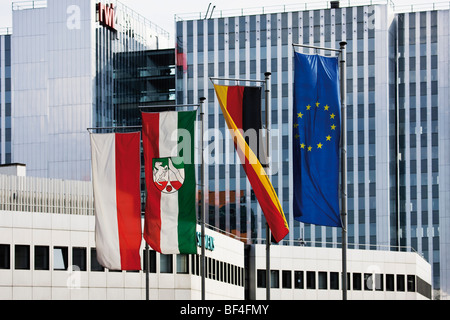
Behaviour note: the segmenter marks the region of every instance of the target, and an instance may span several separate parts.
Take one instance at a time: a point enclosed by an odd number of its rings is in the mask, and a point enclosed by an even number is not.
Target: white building
[[[369,300],[373,299],[390,300],[431,299],[431,267],[425,260],[416,253],[408,252],[398,252],[383,250],[353,250],[347,250],[347,295],[349,300]],[[278,300],[303,300],[307,299],[320,300],[337,300],[342,299],[341,275],[342,271],[342,249],[318,247],[292,246],[271,246],[271,299]],[[254,264],[249,268],[251,280],[250,284],[251,300],[258,300],[265,299],[266,295],[265,282],[265,245],[252,245],[250,259]]]
[[[0,175],[0,299],[66,300],[83,299],[124,299],[141,300],[146,299],[146,271],[122,272],[105,270],[96,260],[95,241],[95,222],[91,182],[53,180],[49,179]],[[348,250],[349,299],[431,299],[431,265],[416,253],[367,250]],[[295,300],[300,299],[341,299],[341,249],[285,246],[271,245],[271,299]],[[249,245],[222,233],[207,228],[206,234],[210,239],[206,248],[206,300],[224,300],[265,299],[265,245]],[[149,299],[154,300],[200,300],[201,294],[200,255],[162,255],[150,249],[149,278]],[[141,246],[144,258],[144,241]],[[142,263],[145,271],[148,264]]]

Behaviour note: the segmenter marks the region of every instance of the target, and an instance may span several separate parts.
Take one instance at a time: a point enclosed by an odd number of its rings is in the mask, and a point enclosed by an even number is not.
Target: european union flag
[[[339,204],[339,157],[340,135],[340,91],[338,61],[338,57],[324,57],[316,55],[306,55],[295,52],[294,104],[293,147],[293,157],[294,161],[293,170],[294,194],[293,206],[295,219],[304,223],[336,227],[341,227]]]

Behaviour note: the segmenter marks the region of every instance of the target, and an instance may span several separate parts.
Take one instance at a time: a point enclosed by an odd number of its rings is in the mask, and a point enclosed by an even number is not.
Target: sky
[[[201,11],[204,15],[208,8],[208,6],[211,2],[211,7],[215,5],[215,12],[222,10],[231,10],[243,8],[256,8],[287,5],[300,4],[307,2],[311,3],[315,2],[324,3],[326,0],[314,0],[310,1],[302,0],[224,0],[219,1],[211,0],[161,0],[157,1],[153,0],[119,0],[123,3],[149,20],[167,31],[173,36],[174,34],[174,14],[184,14],[197,13],[199,17]],[[19,2],[24,0],[0,0],[0,27],[12,27],[12,2]],[[397,5],[417,3],[422,4],[432,2],[428,0],[393,0]],[[103,0],[104,4],[109,1]],[[436,0],[435,2],[439,2],[443,0]],[[357,2],[357,0],[352,0],[352,2]],[[74,4],[77,2],[74,0]]]

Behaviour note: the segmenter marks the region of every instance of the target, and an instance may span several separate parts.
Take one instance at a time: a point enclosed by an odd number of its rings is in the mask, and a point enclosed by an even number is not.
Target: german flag
[[[256,156],[253,150],[262,149],[258,148],[260,139],[259,133],[261,128],[261,87],[230,86],[214,85],[216,94],[223,114],[231,135],[234,141],[235,147],[253,190],[267,221],[276,242],[280,241],[289,233],[289,228],[277,195],[260,161],[263,157],[263,152],[259,151],[260,157]],[[252,142],[255,134],[257,138],[257,142]]]

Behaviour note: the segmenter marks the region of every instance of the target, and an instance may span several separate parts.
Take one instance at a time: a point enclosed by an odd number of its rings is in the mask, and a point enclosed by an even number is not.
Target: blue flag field
[[[306,55],[295,52],[294,100],[293,141],[293,167],[294,199],[293,204],[294,218],[300,222],[324,226],[341,227],[341,223],[339,207],[339,152],[341,123],[340,106],[340,89],[338,61],[338,57],[325,57],[317,55]]]

